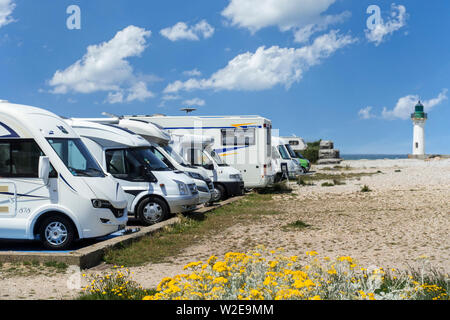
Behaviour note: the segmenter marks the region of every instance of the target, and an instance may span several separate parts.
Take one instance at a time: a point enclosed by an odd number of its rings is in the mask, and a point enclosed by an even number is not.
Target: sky
[[[195,115],[258,115],[271,119],[273,127],[285,136],[297,135],[308,141],[331,139],[342,154],[363,153],[406,154],[411,152],[413,128],[410,116],[419,98],[428,113],[426,128],[426,153],[450,154],[450,103],[448,98],[450,85],[450,43],[448,39],[450,2],[445,0],[374,1],[358,0],[169,0],[160,1],[128,0],[0,0],[0,98],[11,102],[41,107],[65,117],[100,117],[102,112],[117,114],[150,114],[183,115],[182,107],[196,107]]]

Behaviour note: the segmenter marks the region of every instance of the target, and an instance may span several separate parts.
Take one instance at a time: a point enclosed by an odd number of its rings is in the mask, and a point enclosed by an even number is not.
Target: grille
[[[198,194],[198,192],[197,188],[195,184],[188,184],[189,189],[193,195]]]
[[[123,217],[124,213],[125,213],[125,209],[117,209],[112,207],[110,208],[109,208],[112,212],[116,218],[119,218]]]

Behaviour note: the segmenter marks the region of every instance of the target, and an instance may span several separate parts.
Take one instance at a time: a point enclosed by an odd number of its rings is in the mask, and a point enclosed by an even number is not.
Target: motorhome
[[[74,130],[58,116],[40,108],[4,102],[0,102],[0,238],[5,239],[40,240],[47,249],[60,250],[69,248],[75,239],[94,238],[104,236],[124,229],[128,220],[125,194],[117,181],[103,170]]]
[[[295,179],[301,171],[299,163],[294,159],[292,159],[285,145],[283,140],[279,137],[273,136],[272,139],[272,157],[275,161],[277,166],[276,175],[277,173],[276,181],[280,181],[283,175],[287,175],[287,179]],[[286,168],[283,171],[283,166]]]
[[[299,151],[295,151],[294,148],[291,143],[294,140],[280,137],[280,141],[285,145],[286,149],[291,157],[291,158],[296,160],[299,163],[302,173],[308,173],[311,167],[310,161],[304,158]]]
[[[66,121],[82,138],[89,150],[106,171],[116,179],[124,190],[128,201],[128,211],[146,225],[150,225],[164,220],[171,214],[191,211],[196,208],[198,201],[198,192],[194,181],[181,171],[175,171],[164,163],[153,153],[154,145],[135,133],[113,124],[109,125],[71,119]]]
[[[154,124],[144,121],[129,119],[123,119],[122,117],[106,113],[103,113],[110,118],[78,118],[73,120],[82,121],[87,121],[109,125],[116,125],[131,131],[149,141],[152,145],[151,151],[167,165],[174,170],[182,171],[191,177],[194,181],[197,187],[199,198],[198,204],[209,204],[217,200],[214,194],[214,189],[212,181],[210,180],[206,171],[187,164],[183,158],[175,152],[169,145],[170,139],[171,139],[169,134]]]
[[[195,181],[199,194],[199,204],[209,204],[219,200],[217,193],[215,191],[213,183],[209,176],[207,171],[202,168],[199,168],[187,163],[180,154],[179,154],[170,146],[171,136],[157,125],[144,121],[138,121],[131,119],[122,119],[118,118],[118,125],[132,131],[146,139],[146,140],[155,144],[155,148],[152,149],[156,156],[159,158],[170,167],[177,170],[185,172],[188,175]]]
[[[143,120],[157,124],[172,134],[182,135],[189,134],[211,136],[214,140],[212,151],[221,158],[223,162],[239,170],[243,177],[245,188],[263,188],[273,183],[273,177],[271,167],[271,121],[265,118],[258,116],[164,116],[160,115],[148,116],[141,116],[125,116],[123,118]]]
[[[214,183],[215,198],[219,200],[224,200],[230,197],[244,194],[244,183],[242,176],[238,170],[224,163],[222,160],[212,148],[214,141],[213,137],[186,134],[184,135],[180,135],[172,134],[171,147],[182,155],[187,162],[194,166],[205,169]]]

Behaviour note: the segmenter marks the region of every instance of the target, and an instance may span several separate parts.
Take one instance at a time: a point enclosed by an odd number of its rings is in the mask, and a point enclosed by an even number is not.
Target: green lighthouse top
[[[424,113],[424,107],[420,101],[416,104],[415,108],[415,112],[411,114],[411,118],[414,119],[427,119],[427,115],[428,114]]]

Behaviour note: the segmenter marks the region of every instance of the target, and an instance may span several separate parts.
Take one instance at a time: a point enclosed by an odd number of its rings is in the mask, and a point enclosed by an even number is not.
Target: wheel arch
[[[68,214],[58,210],[47,210],[49,211],[42,212],[36,219],[32,226],[32,234],[35,239],[38,234],[39,234],[39,230],[42,223],[47,217],[54,216],[61,216],[67,219],[71,223],[73,228],[75,232],[74,237],[74,239],[80,239],[80,232],[79,228],[77,224],[72,217]]]

